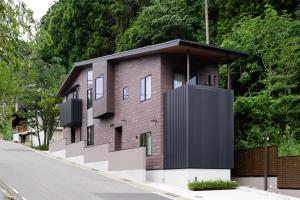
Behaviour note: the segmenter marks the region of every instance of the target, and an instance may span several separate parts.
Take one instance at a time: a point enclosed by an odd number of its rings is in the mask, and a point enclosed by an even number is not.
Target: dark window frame
[[[92,70],[91,70],[87,72],[87,88],[89,89],[93,87],[93,72]],[[91,73],[92,74],[92,78],[90,80],[89,77],[89,73]]]
[[[129,86],[125,86],[124,88],[123,86],[122,92],[122,96],[123,100],[125,100],[129,99]],[[127,89],[127,95],[125,95],[125,89]]]
[[[92,126],[88,126],[87,129],[87,146],[95,145],[94,144],[94,125],[90,125]],[[90,130],[93,132],[89,132],[89,128]]]
[[[140,102],[143,102],[151,99],[152,97],[152,74],[145,76],[144,78],[140,79]],[[150,98],[147,98],[147,78],[150,77],[151,82],[150,87]],[[144,94],[142,94],[142,86],[144,89]],[[143,80],[144,84],[142,85],[141,83]]]
[[[140,147],[145,147],[145,149],[146,157],[151,156],[152,156],[152,134],[151,132],[147,132],[145,133],[141,133],[140,136]],[[147,137],[148,139],[150,135],[150,151],[147,144]]]
[[[95,99],[96,101],[104,97],[104,74],[102,74],[96,78],[95,81]],[[103,90],[102,96],[101,96],[97,98],[97,79],[102,79],[102,92]]]
[[[93,106],[93,88],[89,88],[88,90],[87,88],[87,109],[94,107]],[[89,91],[91,94],[91,98],[89,98]]]

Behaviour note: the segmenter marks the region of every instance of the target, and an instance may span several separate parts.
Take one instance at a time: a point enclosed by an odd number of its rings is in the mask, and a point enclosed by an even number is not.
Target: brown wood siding
[[[234,160],[234,168],[232,171],[232,176],[235,177],[260,176],[264,176],[264,148],[257,148],[255,149],[247,149],[235,151]],[[268,148],[269,154],[268,176],[277,176],[277,148],[273,146]]]
[[[300,189],[300,156],[293,156],[289,157],[279,157],[278,160],[278,181],[277,186],[278,184],[278,188],[287,189]]]

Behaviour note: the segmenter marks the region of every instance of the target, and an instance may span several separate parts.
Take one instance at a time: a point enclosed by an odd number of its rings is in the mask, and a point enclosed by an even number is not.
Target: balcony
[[[165,148],[164,165],[166,169],[187,168],[222,169],[228,169],[233,167],[233,151],[234,133],[233,129],[234,125],[233,112],[233,91],[229,90],[205,86],[195,85],[185,85],[167,92],[164,97],[165,119],[165,131],[164,144]]]
[[[82,100],[78,99],[69,99],[61,104],[60,109],[60,125],[63,127],[80,127],[82,123]]]

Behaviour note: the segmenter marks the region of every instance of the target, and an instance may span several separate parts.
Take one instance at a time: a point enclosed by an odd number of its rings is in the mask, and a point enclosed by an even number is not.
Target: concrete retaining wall
[[[51,142],[49,145],[49,152],[52,152],[50,153],[58,151],[65,150],[66,144],[65,146],[65,141],[63,138],[62,140],[54,141],[56,142]]]
[[[70,144],[65,146],[66,152],[66,157],[72,157],[79,156],[83,156],[84,148],[84,141],[80,141],[80,142]]]
[[[235,177],[237,178],[232,178],[232,180],[236,181],[242,186],[248,186],[263,190],[264,188],[264,178],[262,177]],[[269,177],[268,180],[268,191],[270,191],[274,192],[288,195],[300,198],[300,190],[294,189],[277,189],[277,177]]]
[[[109,152],[108,158],[109,164],[109,170],[111,171],[124,170],[128,170],[145,169],[145,157],[146,153],[145,152],[145,148],[132,148],[134,149],[123,150],[121,151]]]
[[[164,183],[181,187],[186,188],[187,188],[189,182],[195,181],[195,180],[199,181],[218,180],[226,180],[226,181],[230,180],[230,170],[228,169],[171,169],[169,170],[147,170],[146,173],[146,177],[147,181],[157,182],[162,183]]]

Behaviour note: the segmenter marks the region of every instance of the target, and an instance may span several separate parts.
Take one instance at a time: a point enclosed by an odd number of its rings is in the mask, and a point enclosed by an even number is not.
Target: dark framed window
[[[129,86],[123,88],[123,100],[125,100],[129,98],[129,91],[128,87]]]
[[[140,85],[141,83],[141,89],[140,94],[141,92],[140,99],[141,102],[147,100],[151,98],[152,92],[152,88],[151,88],[152,83],[152,79],[151,75],[149,75],[142,79],[141,80]]]
[[[75,143],[75,128],[73,127],[71,127],[71,143]]]
[[[87,109],[91,108],[93,105],[93,90],[92,92],[93,88],[93,73],[92,71],[88,71],[87,76]]]
[[[93,106],[93,102],[92,97],[93,96],[92,93],[92,88],[89,88],[87,91],[87,109],[91,108]]]
[[[86,88],[90,88],[93,87],[93,71],[88,71],[87,76],[87,85],[88,87]]]
[[[88,126],[87,129],[87,146],[92,145],[94,145],[94,126],[92,125],[93,126]]]
[[[96,100],[99,99],[104,96],[104,75],[99,76],[97,79],[96,77],[95,83],[96,81],[95,92],[95,96]]]
[[[140,134],[140,147],[145,147],[146,149],[146,156],[151,156],[152,154],[152,134],[149,132],[147,133]]]

